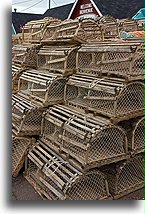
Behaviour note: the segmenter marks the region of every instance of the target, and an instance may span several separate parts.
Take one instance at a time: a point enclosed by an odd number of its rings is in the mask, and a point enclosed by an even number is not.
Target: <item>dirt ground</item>
[[[12,181],[12,200],[42,200],[40,196],[38,194],[34,189],[27,181],[23,176],[21,173],[17,178],[13,178]],[[144,194],[143,189],[140,189],[121,198],[118,200],[143,200]]]

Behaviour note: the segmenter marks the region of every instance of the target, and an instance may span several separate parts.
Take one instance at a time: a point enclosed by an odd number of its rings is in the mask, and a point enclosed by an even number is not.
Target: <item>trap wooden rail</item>
[[[64,75],[68,75],[73,73],[76,72],[76,56],[79,46],[73,45],[66,45],[60,44],[62,45],[53,46],[55,45],[49,46],[44,45],[39,51],[38,54],[37,65],[39,69],[44,70],[48,70],[56,73],[60,73]]]
[[[23,97],[32,101],[42,106],[47,106],[55,104],[64,102],[64,90],[65,84],[67,80],[66,78],[59,74],[49,73],[44,71],[34,70],[29,70],[25,72],[20,76],[18,84],[18,94]]]
[[[130,153],[134,156],[135,154],[144,152],[144,117],[137,117],[132,119],[120,122],[118,125],[122,127],[126,132],[126,133],[128,140],[128,145]]]
[[[34,69],[37,65],[37,54],[40,47],[40,45],[35,45],[37,44],[33,45],[29,44],[30,45],[26,44],[28,45],[20,44],[22,45],[17,45],[13,46],[12,51],[12,59],[13,63],[15,63],[19,64],[23,66],[34,67]]]
[[[107,181],[103,173],[96,170],[84,174],[79,171],[72,166],[55,153],[45,144],[38,139],[37,145],[30,151],[29,150],[28,158],[26,161],[26,169],[24,175],[27,180],[28,180],[43,199],[54,200],[102,200],[110,198],[110,194],[109,194]]]
[[[86,42],[90,40],[101,39],[102,41],[103,37],[103,32],[101,28],[95,21],[91,19],[87,19],[81,20],[75,19],[77,20],[66,20],[58,24],[50,24],[45,32],[43,37],[42,42],[63,42],[61,41],[69,42],[82,43]]]
[[[45,17],[44,19],[31,21],[25,24],[23,28],[22,35],[22,39],[23,43],[40,43],[42,39],[44,33],[45,33],[47,26],[48,26],[52,23],[59,23],[62,21],[60,20],[55,18],[49,17]]]
[[[109,190],[114,199],[117,199],[123,196],[135,191],[144,187],[144,159],[143,154],[140,154],[126,161],[115,164],[117,165],[112,165],[105,167],[104,166],[102,171],[107,175],[108,184],[109,186]]]
[[[17,177],[19,173],[19,172],[23,166],[25,161],[26,156],[29,148],[35,143],[35,139],[34,138],[24,137],[14,137],[12,140],[12,175],[13,177]]]
[[[12,61],[12,93],[16,93],[18,90],[18,81],[20,77],[20,76],[23,72],[27,70],[27,68],[23,67],[19,64],[17,63],[13,63]]]
[[[143,56],[144,50],[143,39],[142,42],[133,42],[129,41],[125,42],[125,41],[120,40],[118,41],[114,41],[94,42],[82,45],[82,48],[79,49],[77,55],[77,73],[95,76],[106,76],[108,75],[116,77],[121,77],[127,80],[127,81],[143,79]]]
[[[122,120],[128,119],[143,115],[143,99],[144,87],[142,82],[137,81],[128,83],[123,80],[119,79],[104,77],[100,78],[100,77],[96,78],[96,77],[80,75],[75,74],[70,77],[66,85],[65,90],[65,98],[66,104],[73,108],[75,108],[81,111],[92,111],[99,114],[109,117],[112,122],[116,123]]]
[[[123,130],[119,127],[115,125],[112,125],[109,121],[104,118],[98,117],[94,117],[75,111],[70,108],[63,105],[56,105],[49,108],[46,113],[43,117],[42,124],[42,129],[41,140],[58,153],[60,153],[68,161],[77,168],[82,171],[102,165],[118,161],[124,159],[128,157],[127,139]]]
[[[39,135],[41,130],[42,112],[43,114],[44,109],[38,105],[35,104],[23,98],[18,95],[12,95],[12,132],[17,136]]]

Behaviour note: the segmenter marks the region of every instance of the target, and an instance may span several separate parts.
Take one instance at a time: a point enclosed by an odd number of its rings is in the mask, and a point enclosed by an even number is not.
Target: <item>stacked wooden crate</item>
[[[14,136],[14,155],[19,149],[18,144],[22,148],[24,136],[37,140],[30,145],[30,139],[27,148],[27,153],[24,148],[20,159],[19,163],[13,175],[17,175],[25,155],[25,169],[24,176],[32,185],[44,200],[98,200],[115,199],[132,191],[143,187],[143,77],[143,43],[140,39],[132,41],[115,40],[119,27],[118,21],[110,17],[104,17],[96,20],[69,20],[59,23],[52,23],[39,30],[37,36],[37,40],[32,35],[31,39],[26,38],[25,44],[22,44],[22,49],[25,49],[25,57],[18,67],[20,71],[15,83],[17,92],[13,97],[12,123]],[[36,66],[31,62],[29,67],[26,59],[29,58],[31,52],[33,60],[35,57]],[[36,51],[28,51],[25,47],[29,45],[35,48]],[[14,52],[14,59],[18,60],[17,57]],[[27,66],[21,71],[23,65]],[[32,43],[39,42],[40,43],[36,45]],[[26,45],[26,41],[31,43]]]

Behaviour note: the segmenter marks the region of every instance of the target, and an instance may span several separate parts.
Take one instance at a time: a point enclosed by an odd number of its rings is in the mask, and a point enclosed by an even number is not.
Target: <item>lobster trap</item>
[[[128,144],[129,150],[133,156],[138,153],[140,153],[144,152],[144,117],[136,117],[138,118],[129,119],[131,120],[121,121],[118,125],[121,127],[126,131],[126,133],[128,140]]]
[[[40,43],[44,33],[45,33],[45,31],[47,27],[48,26],[52,23],[57,23],[61,22],[61,20],[49,17],[45,17],[44,19],[31,21],[26,23],[24,27],[23,28],[22,36],[23,42],[28,43]]]
[[[77,46],[71,45],[67,46],[69,45],[48,46],[44,45],[40,50],[38,54],[38,65],[39,69],[44,70],[48,70],[56,73],[60,73],[64,75],[68,75],[73,73],[76,72],[76,57],[77,51],[79,47]]]
[[[133,42],[129,41],[125,42],[126,41],[119,40],[119,41],[112,42],[114,41],[94,42],[89,44],[85,44],[78,50],[77,59],[77,73],[95,76],[107,76],[120,77],[130,81],[133,80],[139,80],[139,79],[143,80],[143,59],[144,47],[143,42]]]
[[[103,173],[98,171],[94,171],[83,174],[68,163],[50,149],[49,147],[39,140],[34,148],[30,151],[28,155],[27,166],[24,176],[32,185],[44,200],[101,200],[108,199],[110,196],[108,189],[107,181]]]
[[[125,134],[123,130],[119,127],[111,124],[109,121],[104,118],[98,117],[94,117],[75,111],[70,108],[63,105],[56,105],[47,110],[47,111],[43,118],[42,127],[42,131],[41,140],[58,153],[61,153],[65,159],[81,171],[86,171],[91,168],[98,167],[102,165],[118,161],[124,159],[128,156],[127,139]]]
[[[26,156],[28,152],[28,149],[34,144],[35,140],[31,138],[25,137],[27,138],[21,137],[14,137],[12,140],[12,175],[13,177],[17,177],[19,173],[19,172],[23,166],[25,161]]]
[[[15,63],[22,65],[22,66],[35,67],[37,66],[37,54],[40,47],[40,45],[28,45],[20,44],[22,45],[17,45],[13,46],[12,51],[12,62]]]
[[[12,93],[16,93],[18,89],[18,82],[20,75],[27,69],[23,67],[19,64],[15,63],[12,62]]]
[[[143,25],[144,27],[143,21],[132,19],[126,18],[128,19],[122,19],[118,20],[119,24],[118,22],[119,27],[119,31],[121,31],[130,32],[143,30]]]
[[[66,85],[65,92],[65,98],[66,104],[74,108],[84,111],[92,111],[96,114],[100,114],[110,118],[113,123],[116,123],[122,120],[128,119],[139,116],[143,116],[143,99],[144,87],[142,82],[132,82],[128,83],[120,79],[109,78],[103,77],[105,78],[96,78],[91,76],[77,75],[72,75]]]
[[[117,199],[123,196],[135,191],[144,187],[144,159],[143,154],[139,154],[134,157],[129,159],[126,161],[118,163],[115,165],[111,165],[103,168],[103,172],[107,175],[109,190],[112,196],[114,196],[114,199]]]
[[[96,21],[99,26],[101,26],[101,27],[103,31],[104,37],[105,39],[116,38],[119,34],[119,32],[118,19],[116,19],[113,17],[107,15],[105,16],[97,17]]]
[[[101,27],[93,20],[91,19],[87,19],[81,20],[75,19],[77,20],[66,20],[58,24],[52,24],[48,26],[47,25],[47,29],[44,34],[42,42],[65,42],[72,42],[83,43],[88,41],[97,39],[102,40],[103,38],[103,31]]]
[[[132,143],[131,148],[133,153],[137,153],[144,152],[144,117],[140,118],[138,121],[137,119],[133,130]]]
[[[37,70],[28,70],[21,75],[19,79],[18,86],[19,95],[23,96],[23,97],[32,101],[42,106],[47,106],[55,104],[64,102],[64,89],[67,79],[60,74],[55,74]]]
[[[39,135],[41,131],[41,128],[42,114],[44,110],[41,106],[35,104],[23,98],[18,95],[12,95],[12,132],[13,132],[15,136],[26,136],[31,135],[29,136],[35,135]]]

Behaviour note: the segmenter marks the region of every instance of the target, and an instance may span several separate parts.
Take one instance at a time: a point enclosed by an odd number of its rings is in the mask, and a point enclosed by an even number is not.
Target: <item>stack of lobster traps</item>
[[[109,15],[95,20],[88,19],[84,20],[66,20],[62,22],[58,20],[53,21],[48,19],[31,22],[27,23],[24,28],[23,36],[24,44],[13,46],[13,62],[12,67],[14,79],[13,84],[12,109],[13,155],[13,176],[16,178],[25,161],[25,167],[24,176],[44,200],[108,200],[117,199],[127,194],[143,187],[143,183],[144,121],[143,111],[144,107],[143,58],[144,47],[142,38],[136,38],[129,40],[117,39],[120,29],[126,31],[134,31],[140,29],[141,25],[137,21],[129,20],[117,20]]]

